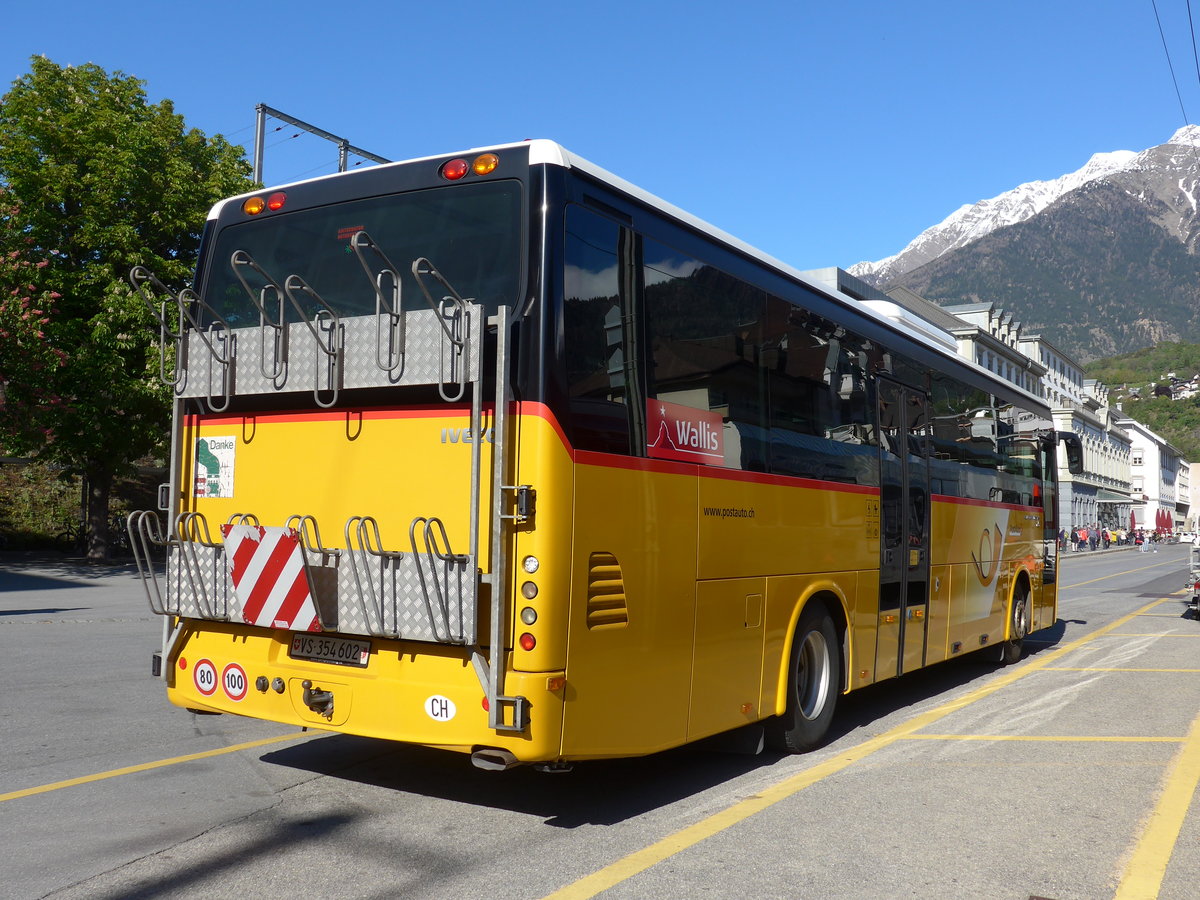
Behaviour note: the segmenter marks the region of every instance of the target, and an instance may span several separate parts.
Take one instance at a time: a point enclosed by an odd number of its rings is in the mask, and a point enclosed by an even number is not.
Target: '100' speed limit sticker
[[[248,680],[244,670],[238,663],[230,663],[223,668],[221,680],[222,690],[231,701],[241,701],[246,696],[248,688]]]

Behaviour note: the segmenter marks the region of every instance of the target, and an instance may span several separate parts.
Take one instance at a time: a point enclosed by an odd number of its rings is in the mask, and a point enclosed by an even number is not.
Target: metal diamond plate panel
[[[167,564],[165,608],[168,613],[193,618],[222,620],[241,619],[240,605],[233,594],[222,547],[211,547],[191,542],[182,544],[174,544],[170,547]]]
[[[406,311],[403,346],[399,344],[387,321],[372,315],[341,319],[336,328],[326,325],[317,328],[316,336],[306,323],[291,323],[277,345],[274,329],[258,326],[234,329],[229,354],[231,365],[222,366],[198,333],[189,333],[183,380],[176,389],[179,396],[207,398],[215,410],[224,407],[226,394],[243,395],[314,391],[323,403],[332,402],[336,391],[353,388],[449,384],[448,393],[455,393],[454,383],[476,379],[480,370],[479,337],[484,312],[478,305],[469,305],[465,319],[459,324],[433,310]],[[443,323],[466,342],[462,352],[456,352],[446,336]]]
[[[474,645],[477,640],[477,583],[474,560],[446,561],[432,555],[407,553],[400,557],[382,556],[358,550],[342,552],[339,569],[339,621],[343,632],[397,637],[402,639]]]
[[[431,554],[380,555],[355,549],[321,559],[310,554],[309,574],[324,628],[342,633],[392,637],[407,640],[474,645],[477,641],[477,569],[472,559],[446,560]],[[171,545],[167,563],[165,612],[190,618],[243,622],[243,612],[230,578],[224,548],[190,542]]]

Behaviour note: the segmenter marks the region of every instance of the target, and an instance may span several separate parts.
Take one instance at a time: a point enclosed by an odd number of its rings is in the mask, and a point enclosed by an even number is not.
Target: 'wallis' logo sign
[[[650,457],[655,458],[718,465],[724,465],[723,419],[720,413],[685,406],[658,399],[647,399],[647,450]]]

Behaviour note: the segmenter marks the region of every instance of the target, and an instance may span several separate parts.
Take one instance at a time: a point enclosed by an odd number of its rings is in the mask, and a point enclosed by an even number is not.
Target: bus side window
[[[942,373],[933,373],[932,455],[938,492],[972,499],[1034,505],[1034,484],[1041,481],[1042,472],[1035,445],[1017,436],[1012,419],[1018,411],[982,391],[969,387]],[[959,463],[957,475],[949,463]]]
[[[649,347],[653,365],[649,397],[655,399],[657,418],[648,415],[649,455],[755,471],[766,470],[765,386],[761,375],[763,292],[711,266],[648,239],[643,242],[643,278]],[[695,439],[703,453],[691,454],[684,442]]]
[[[878,484],[876,440],[868,395],[867,364],[871,354],[864,341],[820,316],[775,297],[768,296],[763,361],[768,386],[770,415],[770,472],[858,484]]]
[[[564,353],[569,396],[569,434],[575,449],[627,454],[631,453],[631,393],[636,394],[636,358],[626,345],[631,319],[626,314],[633,301],[622,288],[622,245],[622,230],[620,225],[573,204],[567,209],[563,315]]]

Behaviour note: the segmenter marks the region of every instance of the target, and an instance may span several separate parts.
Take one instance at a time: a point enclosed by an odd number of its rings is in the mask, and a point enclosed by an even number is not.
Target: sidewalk
[[[1126,551],[1142,552],[1151,553],[1168,550],[1175,547],[1190,546],[1185,542],[1169,542],[1149,545],[1149,549],[1143,551],[1141,546],[1129,544],[1123,545],[1112,545],[1106,549],[1098,546],[1096,550],[1083,550],[1059,549],[1059,560],[1074,556],[1085,557],[1090,555]]]

